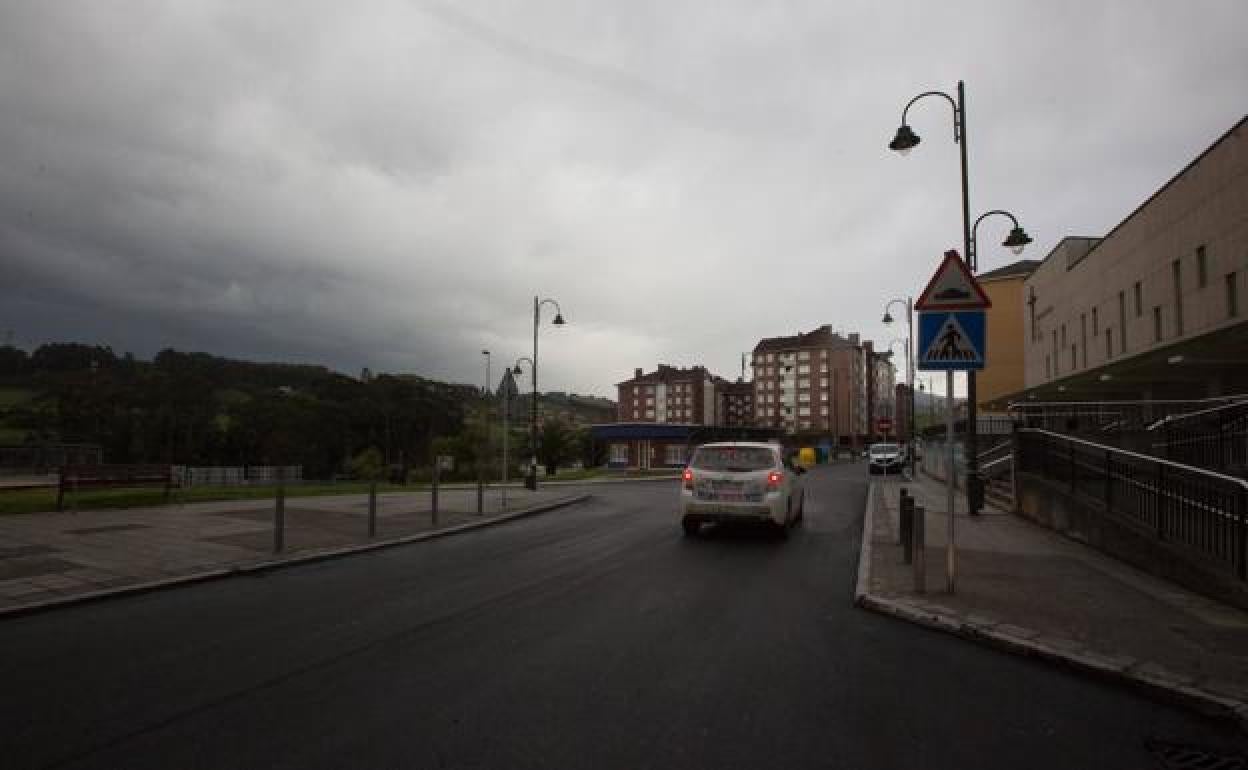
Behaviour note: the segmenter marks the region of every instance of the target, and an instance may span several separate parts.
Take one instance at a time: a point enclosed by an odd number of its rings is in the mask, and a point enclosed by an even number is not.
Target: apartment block
[[[825,325],[812,331],[791,336],[766,338],[758,342],[752,353],[754,424],[759,427],[781,429],[788,433],[817,433],[829,437],[837,444],[858,444],[867,433],[867,361],[858,333],[843,337]]]
[[[715,379],[704,366],[680,368],[661,363],[655,371],[648,373],[637,367],[632,378],[617,384],[617,419],[621,422],[636,422],[717,425],[717,399]]]

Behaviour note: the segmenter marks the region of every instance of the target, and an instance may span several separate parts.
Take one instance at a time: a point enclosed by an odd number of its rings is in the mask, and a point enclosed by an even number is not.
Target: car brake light
[[[682,476],[684,489],[693,490],[693,474],[691,469],[687,468],[683,472]]]
[[[779,486],[783,478],[783,474],[777,471],[772,471],[768,474],[767,487],[774,488]]]

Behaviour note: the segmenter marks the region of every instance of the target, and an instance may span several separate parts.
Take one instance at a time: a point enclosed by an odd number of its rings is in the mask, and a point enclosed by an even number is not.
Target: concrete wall
[[[1091,546],[1151,574],[1172,581],[1201,594],[1248,610],[1248,583],[1239,580],[1230,572],[1207,565],[1206,557],[1178,545],[1158,541],[1153,534],[1106,514],[1100,506],[1072,496],[1063,485],[1048,481],[1033,474],[1019,472],[1016,477],[1017,512],[1025,518]]]
[[[1026,384],[1029,388],[1242,322],[1248,310],[1248,171],[1248,119],[1239,124],[1129,216],[1089,251],[1066,254],[1061,244],[1027,280],[1025,293],[1035,292],[1034,327],[1028,317],[1025,362]],[[1228,280],[1236,286],[1238,313],[1232,318],[1227,299]],[[1161,314],[1161,335],[1154,334],[1154,309]],[[1205,282],[1201,286],[1199,265],[1203,258]],[[1174,263],[1179,264],[1179,281],[1176,289]],[[1140,298],[1138,313],[1135,298],[1138,282]]]

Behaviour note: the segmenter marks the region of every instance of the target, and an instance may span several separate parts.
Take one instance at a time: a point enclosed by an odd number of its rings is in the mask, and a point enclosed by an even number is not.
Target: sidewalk
[[[935,628],[1128,683],[1207,710],[1236,713],[1248,729],[1248,613],[1194,594],[1011,514],[989,508],[977,518],[959,512],[954,519],[957,550],[955,594],[946,593],[945,552],[947,525],[945,485],[921,475],[919,482],[874,484],[864,528],[858,604]],[[926,594],[914,593],[912,565],[903,564],[903,549],[898,543],[898,499],[902,485],[926,508]]]
[[[487,489],[484,514],[477,514],[476,489],[440,489],[437,521],[431,513],[431,496],[427,489],[409,494],[378,495],[377,537],[368,538],[368,503],[365,495],[286,499],[284,547],[282,554],[274,554],[274,500],[261,500],[202,503],[119,510],[0,515],[0,615],[26,607],[165,582],[175,582],[289,561],[424,536],[569,504],[585,497],[568,489]]]

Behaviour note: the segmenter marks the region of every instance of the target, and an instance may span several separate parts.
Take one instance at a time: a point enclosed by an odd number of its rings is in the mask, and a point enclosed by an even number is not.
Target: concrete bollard
[[[926,593],[926,557],[925,534],[925,508],[921,506],[913,506],[912,538],[912,555],[914,590],[918,593]]]

